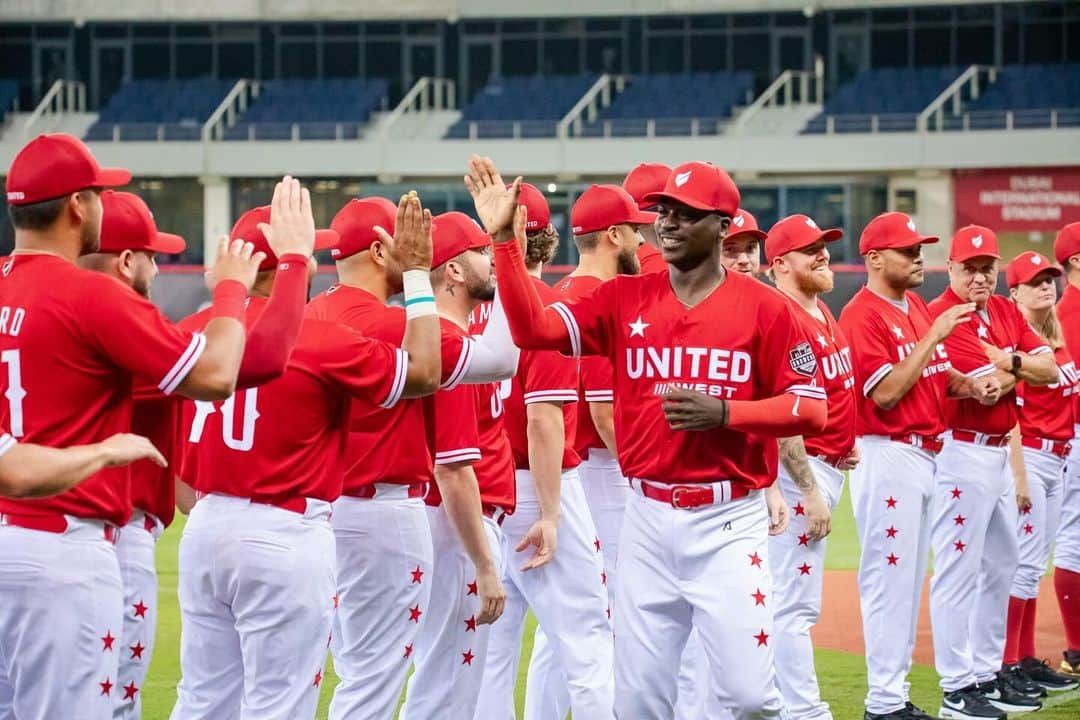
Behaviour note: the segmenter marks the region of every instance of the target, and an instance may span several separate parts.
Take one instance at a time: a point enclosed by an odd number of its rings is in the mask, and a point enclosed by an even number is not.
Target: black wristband
[[[1022,356],[1017,353],[1013,353],[1011,357],[1011,369],[1010,371],[1014,376],[1019,377],[1020,372],[1022,368]]]

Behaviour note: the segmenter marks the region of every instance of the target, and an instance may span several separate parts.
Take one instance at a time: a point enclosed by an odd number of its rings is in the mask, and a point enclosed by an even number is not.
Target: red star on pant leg
[[[602,571],[601,575],[602,583],[602,584],[606,586],[607,580],[606,571]]]
[[[756,592],[751,595],[755,600],[755,606],[765,606],[765,595],[761,592],[759,588],[756,588]]]
[[[803,565],[798,568],[801,575],[811,575],[811,566],[804,562]]]
[[[339,609],[340,601],[339,595],[336,592],[335,595],[332,597],[333,607],[335,610]]]
[[[478,595],[478,588],[477,583],[478,582],[474,581],[467,584],[467,596],[472,595]]]
[[[1033,527],[1034,526],[1029,523],[1024,525],[1024,529],[1025,533],[1029,535],[1033,533]]]
[[[962,552],[965,550],[966,546],[961,540],[957,540],[954,544],[954,547],[957,552]]]
[[[597,536],[594,540],[594,546],[596,551],[600,553],[601,547],[601,543],[599,537]]]
[[[103,644],[103,652],[108,651],[112,651],[115,637],[111,635],[111,631],[107,631],[105,636],[101,637]]]
[[[145,648],[137,641],[136,645],[128,646],[131,653],[131,659],[142,659],[142,654]]]
[[[146,613],[148,608],[140,598],[139,602],[133,605],[134,612],[134,616],[140,618],[145,618]]]
[[[466,652],[462,653],[463,659],[462,665],[471,665],[472,661],[475,657],[472,653],[470,647]]]
[[[104,682],[99,683],[101,690],[101,695],[106,696],[110,695],[113,685],[108,676]]]
[[[319,687],[323,676],[322,675],[321,670],[317,670],[314,678],[313,687]]]
[[[332,643],[332,633],[331,631],[328,635],[327,645],[326,645],[328,649],[331,645]]]
[[[423,614],[419,607],[418,603],[417,605],[409,609],[410,616],[409,620],[415,623],[418,623],[421,616]]]
[[[889,509],[894,509],[897,504],[897,500],[891,496],[885,500],[886,504]]]
[[[959,526],[963,526],[967,519],[959,513],[953,520],[955,525]]]
[[[809,538],[807,534],[804,533],[798,537],[798,542],[800,546],[808,546]]]
[[[477,626],[475,615],[474,615],[464,620],[467,632],[471,631],[475,633]]]
[[[419,584],[422,582],[422,578],[424,574],[419,565],[410,573],[412,577],[412,584]]]
[[[897,565],[899,557],[894,554],[890,553],[886,558],[889,565]]]
[[[758,634],[753,636],[757,641],[757,647],[767,646],[767,642],[769,635],[762,628]]]
[[[413,644],[406,644],[404,651],[404,658],[409,659],[413,651]]]
[[[963,493],[958,487],[954,487],[951,491],[952,499],[959,499]]]
[[[796,516],[805,516],[805,510],[803,506],[802,507],[801,502],[794,506],[793,511]]]
[[[611,617],[611,609],[609,604],[606,611],[607,617],[610,621]]]
[[[887,538],[892,539],[896,537],[898,530],[894,526],[890,526],[890,527],[886,529]]]
[[[134,700],[136,695],[139,690],[135,685],[134,681],[131,681],[129,684],[123,687],[124,691],[124,700]]]
[[[762,561],[756,552],[748,555],[750,562],[751,566],[762,567]]]
[[[1030,514],[1031,510],[1031,506],[1026,506],[1021,512],[1021,514],[1026,515]]]

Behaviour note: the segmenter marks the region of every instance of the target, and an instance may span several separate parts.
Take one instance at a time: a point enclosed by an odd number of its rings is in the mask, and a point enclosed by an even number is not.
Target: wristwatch
[[[1017,353],[1013,353],[1011,356],[1011,368],[1010,373],[1017,377],[1018,377],[1022,367],[1022,359],[1021,355]]]

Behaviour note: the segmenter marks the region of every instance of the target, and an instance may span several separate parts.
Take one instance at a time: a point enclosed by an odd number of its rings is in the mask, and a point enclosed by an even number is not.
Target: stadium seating
[[[383,79],[336,78],[332,79],[281,80],[262,82],[258,96],[225,135],[226,140],[254,139],[259,140],[287,140],[293,137],[294,125],[299,140],[319,140],[357,137],[360,129],[369,119],[373,112],[383,107],[387,99],[388,83]]]
[[[1010,110],[1012,127],[1017,128],[1051,127],[1051,114],[1055,113],[1054,123],[1061,126],[1080,126],[1080,63],[1052,65],[1009,65],[998,71],[996,81],[985,88],[978,98],[965,104],[961,114],[947,117],[944,124],[945,129],[994,129],[1003,129],[1008,127]]]
[[[124,84],[101,110],[98,120],[87,132],[86,140],[108,140],[114,138],[114,129],[119,130],[119,140],[199,140],[202,126],[235,84],[236,80],[197,79],[177,81],[157,80],[132,80]]]
[[[881,68],[862,72],[851,81],[837,88],[828,99],[822,112],[808,123],[804,133],[822,133],[828,130],[830,115],[834,132],[907,132],[916,130],[917,115],[928,105],[962,73],[963,69],[950,66],[917,68]]]
[[[17,80],[0,79],[0,120],[2,120],[4,114],[14,109],[15,102],[19,94],[19,86]]]
[[[614,98],[612,104],[603,110],[597,119],[585,127],[582,134],[588,136],[643,136],[648,134],[650,121],[655,135],[717,134],[723,121],[731,117],[734,107],[748,104],[753,101],[753,76],[750,72],[660,74],[632,76],[621,93]]]
[[[449,139],[469,138],[470,124],[475,123],[478,138],[512,138],[517,133],[522,137],[555,137],[559,120],[567,113],[598,79],[597,75],[571,75],[567,76],[535,76],[496,78],[476,94],[472,101],[463,108],[461,119],[450,128],[445,137]]]

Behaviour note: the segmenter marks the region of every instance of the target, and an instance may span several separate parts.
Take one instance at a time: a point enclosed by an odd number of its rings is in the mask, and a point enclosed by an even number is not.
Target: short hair
[[[593,232],[574,236],[575,244],[580,253],[590,253],[596,250],[598,243],[600,231]]]
[[[60,216],[71,195],[22,205],[8,204],[8,214],[13,226],[17,229],[36,231],[44,231],[53,225]]]
[[[554,256],[559,244],[559,238],[558,231],[549,223],[546,227],[532,234],[527,234],[525,261],[527,266],[532,267],[542,263],[548,263]]]

